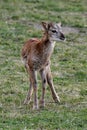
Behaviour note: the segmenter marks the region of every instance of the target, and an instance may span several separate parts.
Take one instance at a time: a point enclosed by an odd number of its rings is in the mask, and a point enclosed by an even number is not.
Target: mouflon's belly
[[[41,58],[41,57],[37,59],[33,59],[32,62],[33,69],[38,70],[40,70],[46,67],[49,63],[49,59],[46,57],[42,58],[44,57]]]

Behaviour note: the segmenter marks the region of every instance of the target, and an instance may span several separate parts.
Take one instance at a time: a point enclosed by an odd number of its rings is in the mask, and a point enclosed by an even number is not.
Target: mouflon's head
[[[65,39],[65,37],[62,31],[61,23],[55,23],[57,24],[52,23],[48,23],[42,22],[42,25],[44,29],[45,33],[46,34],[47,34],[50,40],[53,41],[64,41]]]

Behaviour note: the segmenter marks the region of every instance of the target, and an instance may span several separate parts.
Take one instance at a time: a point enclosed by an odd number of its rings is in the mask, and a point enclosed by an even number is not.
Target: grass
[[[1,0],[0,3],[0,130],[87,130],[87,16],[87,0],[63,0],[59,1],[55,0],[40,0],[19,0],[21,1],[13,0],[15,1],[7,0]],[[26,95],[28,88],[28,77],[23,65],[22,66],[20,55],[21,49],[25,41],[31,37],[42,37],[41,27],[39,25],[41,21],[45,21],[62,22],[64,27],[66,27],[65,33],[67,40],[65,43],[60,43],[62,42],[57,43],[53,54],[51,59],[52,63],[51,65],[55,87],[56,90],[59,94],[61,101],[60,105],[54,103],[50,94],[50,91],[48,87],[46,88],[47,90],[45,100],[46,98],[46,105],[45,109],[40,109],[37,111],[32,111],[32,102],[27,106],[23,106],[23,101]],[[39,86],[38,87],[38,93],[39,99],[41,94],[41,82],[39,78],[38,82]],[[67,25],[71,30],[69,33],[68,31]],[[75,29],[74,33],[72,29]]]

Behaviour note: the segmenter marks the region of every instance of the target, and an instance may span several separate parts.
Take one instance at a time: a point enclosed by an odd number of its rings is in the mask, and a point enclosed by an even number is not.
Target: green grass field
[[[0,130],[87,130],[87,0],[19,0],[0,0]],[[55,47],[54,52],[51,58],[52,63],[51,66],[54,84],[55,88],[59,95],[62,103],[58,104],[54,103],[51,96],[50,91],[48,85],[46,88],[47,92],[45,97],[46,105],[45,109],[40,109],[37,111],[32,110],[32,106],[33,102],[26,106],[23,105],[23,102],[26,96],[28,89],[28,76],[22,63],[20,53],[21,53],[21,49],[25,41],[32,37],[42,37],[42,32],[40,24],[43,20],[44,21],[62,22],[64,31],[67,39],[65,43],[57,42]],[[41,95],[41,82],[38,76],[38,99]]]

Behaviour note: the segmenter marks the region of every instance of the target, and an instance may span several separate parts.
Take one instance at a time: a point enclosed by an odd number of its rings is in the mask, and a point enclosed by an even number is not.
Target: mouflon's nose
[[[60,34],[60,39],[63,40],[65,40],[65,37],[63,33]]]

